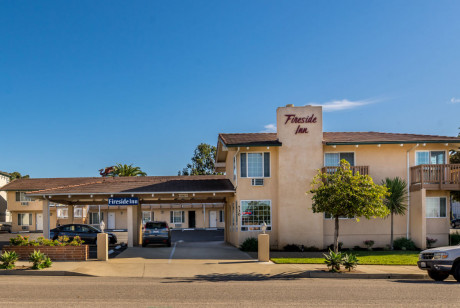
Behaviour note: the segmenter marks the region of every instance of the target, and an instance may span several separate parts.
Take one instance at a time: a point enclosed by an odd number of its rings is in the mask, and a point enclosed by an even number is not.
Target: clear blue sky
[[[134,163],[151,175],[174,175],[188,163],[196,145],[202,142],[216,144],[218,132],[262,132],[265,126],[274,123],[276,107],[288,104],[335,104],[324,116],[324,131],[372,131],[456,135],[460,124],[460,1],[211,1],[5,1],[0,1],[0,82],[1,130],[0,170],[27,173],[34,177],[98,176],[98,169],[119,162]]]

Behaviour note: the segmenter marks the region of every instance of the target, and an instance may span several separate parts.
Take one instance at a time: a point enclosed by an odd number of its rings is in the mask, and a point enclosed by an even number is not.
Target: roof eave
[[[364,145],[369,144],[367,145],[382,144],[411,144],[430,143],[432,144],[437,143],[442,143],[459,144],[460,140],[435,140],[437,141],[432,140],[428,141],[421,140],[419,141],[380,141],[358,142],[328,142],[322,141],[326,145]]]

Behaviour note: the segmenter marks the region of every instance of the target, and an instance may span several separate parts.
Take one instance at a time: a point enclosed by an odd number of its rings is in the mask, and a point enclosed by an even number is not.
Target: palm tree
[[[407,207],[406,200],[407,202],[407,185],[405,181],[398,177],[393,178],[387,178],[381,183],[388,188],[389,196],[385,198],[385,204],[390,211],[391,219],[391,248],[393,251],[393,237],[394,215],[404,215],[406,211]]]
[[[139,168],[141,167],[135,167],[134,168],[132,164],[129,165],[119,163],[114,166],[109,175],[110,176],[128,177],[129,176],[145,176],[148,175]]]

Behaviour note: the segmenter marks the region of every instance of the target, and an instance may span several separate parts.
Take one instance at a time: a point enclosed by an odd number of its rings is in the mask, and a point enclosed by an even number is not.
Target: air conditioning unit
[[[175,227],[177,228],[181,228],[182,226],[182,224],[177,224],[176,222]]]
[[[29,204],[29,202],[21,202],[21,205],[26,206],[30,205]]]
[[[29,226],[22,226],[22,230],[27,230],[25,231],[29,230]]]
[[[263,186],[264,184],[264,179],[262,178],[253,178],[251,182],[252,184],[252,186]]]

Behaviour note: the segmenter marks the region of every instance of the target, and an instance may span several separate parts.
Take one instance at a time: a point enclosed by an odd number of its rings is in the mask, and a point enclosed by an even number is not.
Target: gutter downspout
[[[235,192],[238,186],[238,168],[236,167],[237,166],[237,160],[237,156],[240,150],[240,147],[238,147],[233,159],[233,161],[236,165],[234,168],[236,170],[235,185]]]
[[[419,144],[417,144],[411,148],[407,151],[407,221],[406,225],[407,227],[406,234],[406,238],[409,239],[410,227],[410,152],[419,146]]]

